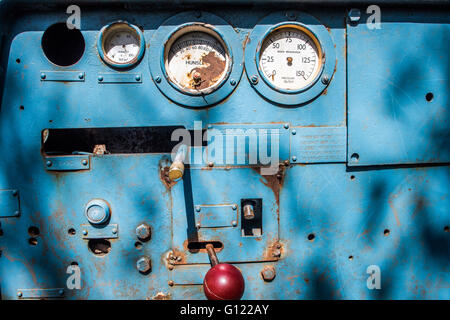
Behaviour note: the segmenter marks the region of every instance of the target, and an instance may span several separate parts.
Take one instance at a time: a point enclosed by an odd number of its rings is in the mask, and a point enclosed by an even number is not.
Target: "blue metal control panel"
[[[213,245],[220,261],[237,266],[245,279],[244,299],[450,299],[450,169],[449,121],[450,113],[450,8],[441,0],[423,7],[381,2],[379,6],[363,1],[348,6],[346,1],[289,1],[273,5],[265,1],[203,2],[125,1],[80,1],[76,6],[64,1],[26,2],[0,1],[1,41],[0,178],[0,290],[2,299],[204,299],[203,280],[211,266],[205,245]]]

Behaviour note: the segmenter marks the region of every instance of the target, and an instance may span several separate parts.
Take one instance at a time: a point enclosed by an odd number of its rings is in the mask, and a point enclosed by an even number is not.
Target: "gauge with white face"
[[[219,87],[223,82],[227,76],[231,62],[227,48],[220,36],[210,29],[200,26],[190,26],[182,29],[175,33],[168,42],[165,49],[164,60],[165,68],[170,81],[183,91],[193,94],[209,93]]]
[[[101,32],[101,47],[102,53],[101,55],[104,61],[109,64],[116,67],[121,67],[130,66],[138,61],[144,49],[142,32],[136,27],[125,22],[116,22],[104,28]]]
[[[277,29],[268,34],[262,44],[260,51],[259,68],[266,81],[271,84],[275,88],[288,91],[298,91],[303,89],[314,83],[323,65],[322,53],[320,45],[317,39],[308,30],[295,26],[285,26]]]

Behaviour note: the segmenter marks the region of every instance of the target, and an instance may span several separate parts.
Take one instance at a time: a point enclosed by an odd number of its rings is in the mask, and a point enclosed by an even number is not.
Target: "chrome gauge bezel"
[[[97,44],[98,53],[103,62],[112,67],[121,69],[130,68],[138,64],[142,58],[144,54],[145,50],[145,41],[143,33],[138,27],[125,21],[115,21],[105,26],[100,30],[98,39]],[[139,49],[138,53],[135,58],[128,62],[124,63],[118,63],[112,60],[107,56],[105,48],[105,44],[110,34],[118,29],[125,29],[125,28],[132,32],[137,36],[139,43]]]

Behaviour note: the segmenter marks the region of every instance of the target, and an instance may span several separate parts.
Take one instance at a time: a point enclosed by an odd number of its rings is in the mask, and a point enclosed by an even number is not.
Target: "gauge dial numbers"
[[[124,22],[116,22],[103,28],[100,34],[99,42],[100,46],[99,51],[102,58],[106,63],[114,67],[129,67],[137,63],[142,56],[145,46],[142,32],[137,27]]]
[[[225,79],[230,68],[231,60],[226,46],[220,36],[213,31],[205,27],[197,26],[190,26],[183,29],[172,37],[167,43],[164,56],[164,61],[166,72],[170,81],[178,87],[182,92],[186,92],[192,94],[199,94],[211,92],[218,88]]]
[[[319,43],[312,33],[305,29],[298,27],[285,26],[276,29],[267,35],[263,42],[260,50],[259,65],[260,71],[265,79],[271,86],[284,91],[299,91],[308,87],[315,82],[323,64],[322,51]]]

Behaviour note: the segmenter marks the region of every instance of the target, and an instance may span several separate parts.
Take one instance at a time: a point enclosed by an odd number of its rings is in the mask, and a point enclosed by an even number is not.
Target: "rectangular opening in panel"
[[[145,153],[170,153],[173,149],[180,141],[171,141],[172,133],[177,129],[183,129],[183,126],[159,126],[157,127],[128,127],[106,128],[81,128],[59,129],[45,129],[42,133],[42,149],[44,154],[49,155],[66,155],[91,153],[96,154],[122,154]],[[194,142],[194,130],[188,130],[189,134]]]

